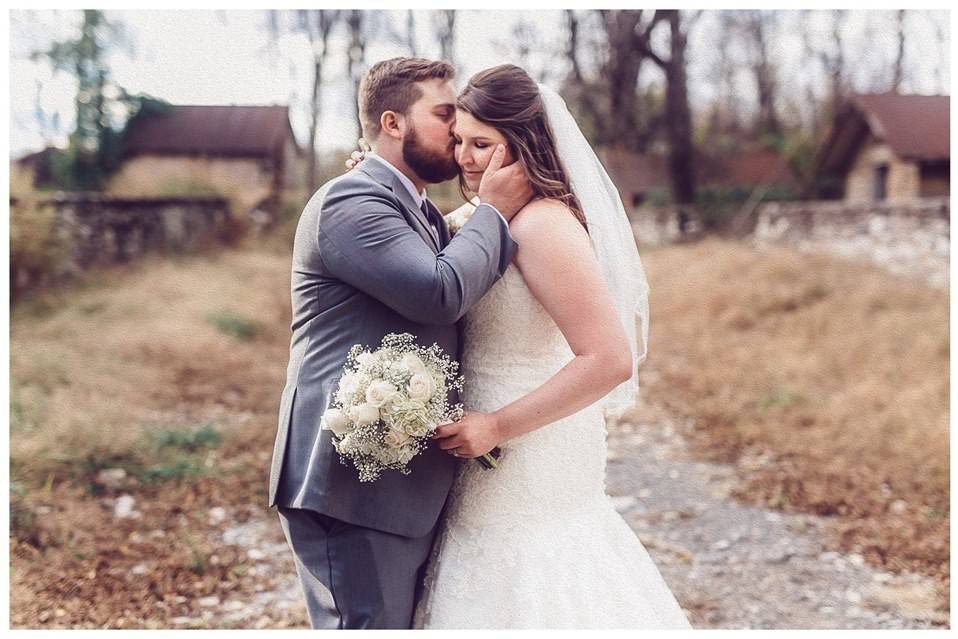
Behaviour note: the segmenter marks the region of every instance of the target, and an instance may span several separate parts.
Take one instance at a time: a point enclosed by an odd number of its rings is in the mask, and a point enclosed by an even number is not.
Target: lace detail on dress
[[[691,627],[644,547],[618,513],[605,492],[606,432],[602,409],[594,405],[568,417],[503,443],[499,468],[490,471],[471,461],[460,463],[443,524],[426,571],[423,596],[415,613],[415,628],[482,628]],[[486,412],[498,409],[540,386],[575,357],[551,317],[532,295],[517,268],[512,265],[465,318],[464,387],[462,398],[467,409]]]

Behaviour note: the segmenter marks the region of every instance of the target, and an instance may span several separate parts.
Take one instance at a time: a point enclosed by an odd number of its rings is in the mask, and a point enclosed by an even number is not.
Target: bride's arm
[[[458,447],[459,457],[478,457],[499,443],[568,416],[592,404],[630,377],[632,370],[632,354],[623,328],[614,309],[614,303],[593,253],[588,234],[561,202],[542,200],[530,204],[518,214],[510,224],[510,232],[521,247],[516,253],[515,261],[532,293],[553,319],[576,357],[540,387],[491,414],[470,413],[460,422],[441,427],[439,435],[446,438],[439,445],[445,449]]]

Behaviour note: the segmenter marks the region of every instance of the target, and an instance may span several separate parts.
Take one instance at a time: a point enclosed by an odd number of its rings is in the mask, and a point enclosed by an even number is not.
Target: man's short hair
[[[455,77],[455,68],[448,62],[420,58],[398,57],[379,62],[370,67],[361,80],[358,92],[358,107],[364,136],[368,141],[376,140],[381,130],[380,118],[385,111],[393,111],[404,116],[409,109],[423,94],[422,89],[414,83],[435,78],[450,80]]]

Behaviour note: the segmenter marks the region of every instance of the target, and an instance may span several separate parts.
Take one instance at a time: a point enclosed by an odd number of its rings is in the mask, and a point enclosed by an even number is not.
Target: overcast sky
[[[301,143],[307,133],[307,100],[311,90],[309,46],[304,36],[285,35],[270,49],[265,13],[261,11],[107,11],[109,18],[126,26],[129,43],[114,49],[109,58],[114,80],[132,93],[145,92],[176,104],[290,104],[294,131]],[[67,73],[52,74],[47,63],[27,60],[30,50],[44,48],[55,38],[75,37],[81,14],[75,10],[17,11],[11,12],[10,87],[10,151],[12,158],[43,147],[45,141],[63,145],[73,122],[75,82]],[[547,53],[534,56],[528,66],[547,69],[545,81],[552,82],[566,73],[565,61],[554,53],[564,48],[561,11],[462,10],[457,17],[456,56],[463,80],[478,70],[505,62],[518,62],[512,30],[519,22],[534,25],[537,48]],[[882,79],[895,52],[893,12],[855,12],[849,17],[842,43],[854,66],[856,88],[865,89]],[[909,15],[906,60],[911,73],[904,87],[906,92],[935,93],[950,86],[950,51],[936,45],[933,20],[941,20],[946,38],[950,33],[947,11]],[[328,63],[319,143],[321,149],[354,145],[356,135],[342,42],[334,42],[337,52]],[[706,81],[714,72],[715,12],[707,12],[693,28],[690,45],[690,89],[694,107],[710,100],[711,84]],[[802,62],[797,12],[789,12],[775,41],[781,81],[798,93],[798,86],[815,72]],[[416,10],[419,55],[438,57],[429,11]],[[402,46],[381,36],[367,46],[367,63],[409,52]],[[821,12],[812,18],[813,38],[824,43],[829,38],[827,16]],[[751,80],[744,68],[739,77],[741,95],[752,96]],[[405,11],[393,11],[388,18],[400,30],[405,29]],[[660,73],[648,64],[642,83],[661,81]],[[43,118],[37,118],[37,101],[42,105]]]

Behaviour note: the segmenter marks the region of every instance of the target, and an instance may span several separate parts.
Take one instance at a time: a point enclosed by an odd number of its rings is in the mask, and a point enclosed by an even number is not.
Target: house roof
[[[887,93],[883,94],[852,94],[837,115],[818,154],[816,165],[816,173],[841,174],[847,171],[861,144],[870,134],[877,140],[888,144],[896,155],[901,159],[933,161],[950,159],[950,96],[907,95]]]
[[[753,148],[729,153],[709,158],[703,157],[696,158],[699,168],[699,178],[703,186],[729,185],[734,186],[756,186],[793,185],[797,184],[797,177],[783,155],[775,150],[766,148]]]
[[[853,97],[864,113],[872,131],[876,138],[886,141],[898,156],[904,158],[937,160],[950,158],[950,96],[901,95],[897,94],[860,94]]]
[[[288,117],[288,106],[236,106],[172,105],[166,112],[153,113],[132,122],[124,138],[124,154],[153,153],[179,153],[221,155],[266,156],[277,152],[288,136],[295,143]]]
[[[597,155],[603,165],[618,188],[623,193],[646,193],[658,189],[669,187],[669,177],[665,158],[659,155],[640,154],[618,147],[602,147],[597,150]]]
[[[782,154],[770,149],[758,148],[710,157],[698,155],[695,161],[697,177],[701,186],[754,186],[791,185],[797,184],[797,178]],[[596,153],[621,193],[648,193],[657,189],[669,189],[671,184],[666,156],[659,154],[640,154],[619,148],[601,147]]]

